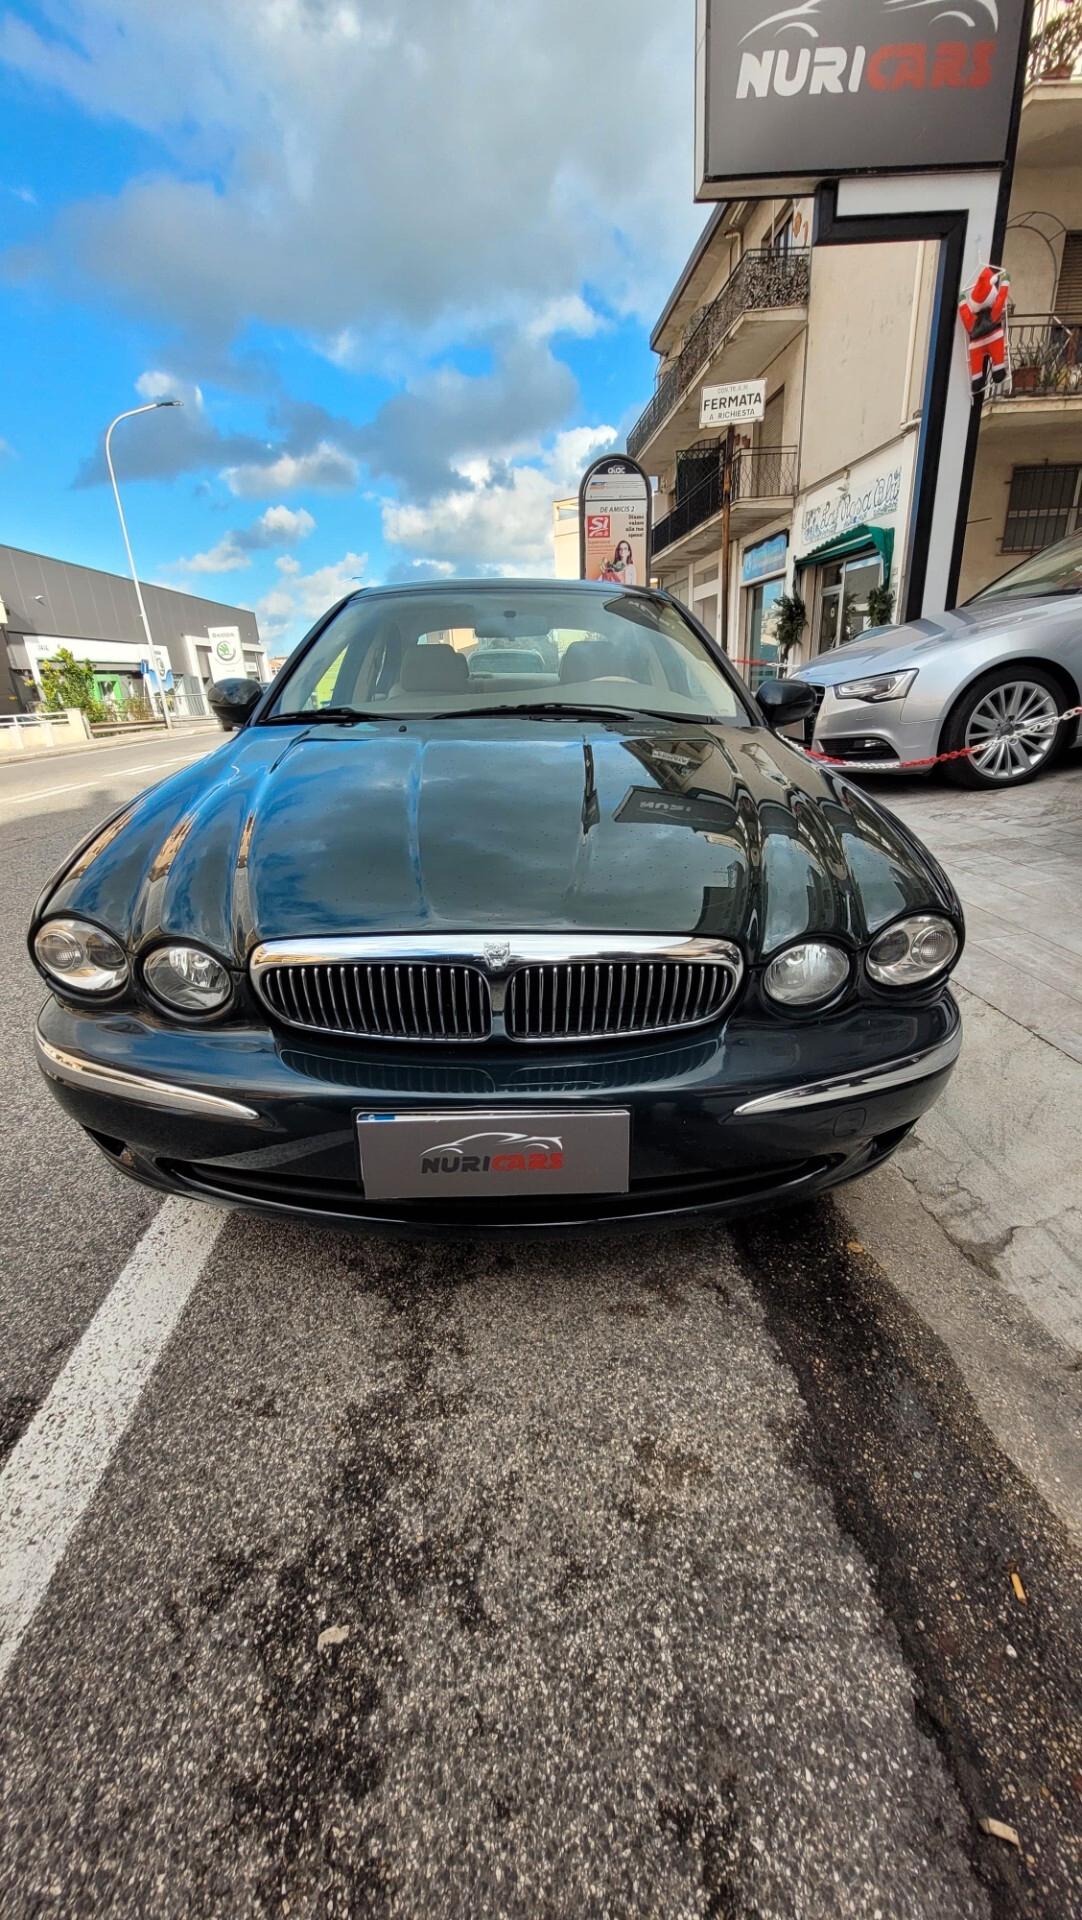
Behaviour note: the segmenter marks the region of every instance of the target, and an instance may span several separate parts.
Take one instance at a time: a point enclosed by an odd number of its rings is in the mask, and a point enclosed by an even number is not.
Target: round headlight
[[[197,947],[184,944],[174,944],[156,950],[147,957],[143,967],[144,978],[152,993],[170,1009],[190,1013],[210,1013],[223,1007],[231,996],[232,985],[229,973],[214,956]]]
[[[771,999],[788,1006],[811,1006],[835,997],[849,977],[849,958],[842,949],[826,942],[810,941],[787,948],[770,962],[764,976],[764,989]]]
[[[114,991],[124,983],[128,974],[128,964],[123,950],[115,939],[96,926],[74,918],[58,918],[44,923],[34,936],[34,950],[39,963],[54,982],[80,992],[103,993]]]
[[[868,971],[873,981],[886,986],[918,985],[928,982],[949,968],[957,956],[959,945],[957,933],[949,921],[937,915],[919,914],[894,923],[872,941],[868,956]]]

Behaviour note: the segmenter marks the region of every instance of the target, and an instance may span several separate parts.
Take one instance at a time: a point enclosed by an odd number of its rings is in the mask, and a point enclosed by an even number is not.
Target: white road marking
[[[67,784],[33,792],[28,794],[0,795],[0,801],[7,799],[12,804],[21,804],[62,793],[80,791],[99,786],[108,781],[162,768],[203,757],[210,749],[204,748],[183,755],[134,766],[116,769],[109,773],[100,774],[93,780]]]
[[[201,1203],[172,1197],[165,1201],[64,1366],[41,1408],[16,1445],[0,1477],[0,1682],[5,1676],[68,1545],[136,1409],[142,1393],[203,1270],[227,1216]]]

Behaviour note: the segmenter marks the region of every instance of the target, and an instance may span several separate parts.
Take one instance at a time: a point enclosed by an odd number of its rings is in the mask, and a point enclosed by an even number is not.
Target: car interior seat
[[[402,692],[441,693],[459,690],[467,686],[469,677],[466,657],[447,644],[415,645],[406,650],[402,659],[399,684]]]

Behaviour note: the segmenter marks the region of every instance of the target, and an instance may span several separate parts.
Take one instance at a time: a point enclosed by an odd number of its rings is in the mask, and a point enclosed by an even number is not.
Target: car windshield
[[[1082,534],[1062,541],[1027,560],[1004,576],[982,589],[967,604],[976,604],[983,601],[1006,596],[1025,597],[1082,592]]]
[[[406,719],[412,716],[530,711],[556,714],[593,709],[752,724],[749,708],[736,680],[718,663],[680,610],[666,601],[616,590],[608,595],[591,587],[495,584],[423,592],[359,594],[346,603],[288,673],[266,718],[272,722],[301,717]]]

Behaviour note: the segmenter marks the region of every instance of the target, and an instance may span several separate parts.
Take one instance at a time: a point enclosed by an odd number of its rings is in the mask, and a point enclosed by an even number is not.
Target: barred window
[[[1037,551],[1082,528],[1082,464],[1015,467],[1012,476],[1002,546],[1003,553]]]

